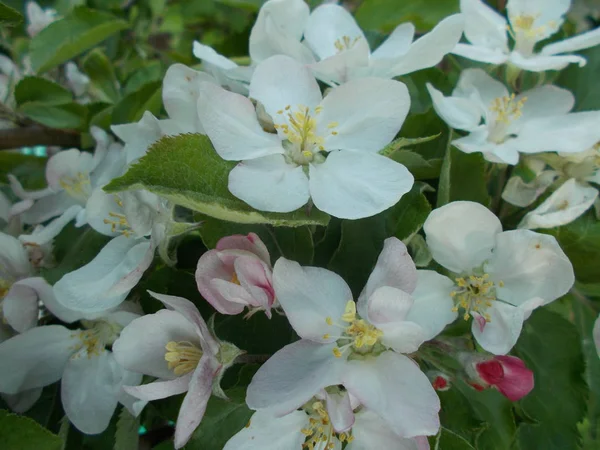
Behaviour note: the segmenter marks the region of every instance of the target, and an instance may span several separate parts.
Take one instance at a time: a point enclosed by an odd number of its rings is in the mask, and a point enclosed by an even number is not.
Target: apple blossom
[[[597,351],[600,357],[600,314],[599,316],[596,320],[593,329],[593,340]]]
[[[219,392],[218,381],[225,370],[241,352],[231,344],[220,342],[214,337],[193,303],[183,298],[148,292],[168,308],[133,320],[123,331],[112,347],[117,360],[126,370],[158,377],[157,381],[139,386],[128,386],[124,388],[127,393],[146,402],[187,392],[178,416],[175,433],[175,448],[179,449],[186,444],[192,433],[201,421],[215,382],[215,389]]]
[[[124,326],[140,315],[129,305],[118,310],[107,311],[90,320],[82,320],[83,329],[72,330],[60,325],[47,325],[33,328],[0,343],[0,358],[6,366],[12,369],[0,371],[0,392],[12,395],[40,388],[61,380],[61,398],[64,410],[71,423],[82,432],[90,434],[100,433],[106,429],[116,407],[119,402],[126,406],[132,414],[138,415],[145,403],[135,401],[122,390],[123,385],[134,385],[140,383],[142,376],[126,370],[116,363],[114,356],[106,347],[113,343]]]
[[[90,99],[85,97],[90,84],[90,79],[87,75],[80,71],[76,64],[70,60],[65,66],[65,76],[67,80],[67,83],[70,89],[77,98],[78,98],[81,103],[85,103],[90,101]]]
[[[451,53],[480,62],[495,64],[502,64],[506,63],[519,69],[536,72],[551,70],[561,70],[573,62],[583,66],[586,62],[585,58],[570,53],[600,44],[600,28],[564,40],[545,45],[539,53],[534,50],[538,43],[554,35],[564,23],[564,16],[570,8],[571,0],[511,0],[507,1],[508,23],[505,18],[481,0],[460,0],[461,11],[465,19],[465,36],[471,44],[458,44]],[[514,41],[513,50],[509,49],[508,34]]]
[[[273,56],[256,67],[250,86],[250,96],[262,104],[273,120],[276,133],[265,132],[260,125],[253,105],[248,99],[208,83],[203,83],[199,103],[199,113],[206,132],[220,156],[227,160],[242,161],[229,174],[229,191],[259,211],[290,212],[304,205],[311,199],[316,207],[337,217],[354,219],[374,215],[394,205],[413,186],[413,177],[404,166],[377,153],[395,137],[408,113],[410,100],[406,86],[397,81],[372,78],[356,80],[334,89],[323,99],[316,80],[306,67],[286,56]]]
[[[564,295],[574,284],[573,267],[554,237],[525,230],[502,231],[502,225],[496,216],[481,204],[459,200],[432,211],[423,226],[434,260],[451,272],[455,286],[449,290],[447,285],[424,285],[422,289],[435,297],[451,296],[456,301],[455,312],[462,308],[465,321],[473,317],[472,332],[480,346],[492,354],[506,354],[515,344],[520,334],[523,323],[535,308],[549,303]]]
[[[489,357],[478,354],[470,354],[461,356],[466,371],[471,379],[471,385],[478,390],[482,390],[489,387],[495,388],[503,395],[513,402],[518,400],[530,393],[534,386],[534,375],[532,371],[526,367],[525,363],[519,358],[512,356],[497,356]]]
[[[247,306],[250,310],[250,314],[263,309],[269,318],[275,299],[272,281],[272,269],[268,249],[255,233],[251,233],[246,236],[240,235],[227,236],[219,240],[214,250],[210,250],[202,255],[198,262],[195,276],[199,292],[216,310],[223,314],[240,314]]]
[[[350,289],[338,275],[325,269],[303,266],[281,257],[275,264],[273,278],[276,295],[291,324],[301,338],[277,352],[259,369],[248,388],[246,401],[251,409],[267,409],[274,415],[280,416],[290,413],[308,401],[323,388],[340,384],[363,405],[383,419],[394,433],[402,437],[410,437],[435,434],[439,426],[439,401],[428,379],[411,359],[403,354],[416,351],[422,342],[433,337],[457,316],[449,308],[432,308],[429,300],[416,291],[417,277],[416,269],[403,244],[393,237],[385,241],[385,246],[357,304],[353,301]]]
[[[554,151],[573,153],[586,150],[600,140],[600,129],[593,125],[600,121],[600,111],[571,112],[575,101],[573,95],[567,90],[549,85],[541,86],[517,95],[511,94],[505,86],[480,69],[467,69],[461,73],[457,86],[450,97],[446,97],[431,85],[427,85],[436,112],[450,127],[466,131],[469,135],[452,141],[452,144],[465,153],[481,152],[488,161],[516,165],[519,160],[519,153],[536,153]]]
[[[35,1],[29,1],[26,5],[26,15],[28,24],[27,27],[27,32],[30,37],[34,37],[41,31],[53,22],[57,20],[56,10],[49,8],[42,9]]]

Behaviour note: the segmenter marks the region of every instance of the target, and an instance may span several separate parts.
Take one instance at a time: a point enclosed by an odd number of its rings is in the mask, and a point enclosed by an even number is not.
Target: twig
[[[6,129],[0,130],[0,150],[6,150],[39,145],[44,145],[64,147],[80,147],[80,134],[75,131],[71,131],[46,128],[36,125],[32,125],[26,127]]]

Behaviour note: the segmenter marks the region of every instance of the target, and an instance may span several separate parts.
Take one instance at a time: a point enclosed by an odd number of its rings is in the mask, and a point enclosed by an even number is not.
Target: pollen
[[[449,294],[455,301],[455,305],[452,310],[457,313],[460,309],[464,309],[463,318],[467,320],[475,314],[479,314],[484,318],[486,322],[490,322],[491,318],[487,311],[496,299],[496,284],[489,280],[489,274],[485,273],[480,276],[473,275],[466,277],[461,277],[454,279],[458,288]],[[500,280],[497,284],[498,287],[503,287],[504,283]]]
[[[119,232],[127,237],[132,236],[132,231],[127,219],[125,215],[119,213],[109,212],[108,217],[103,220],[104,223],[111,226],[111,232],[115,233]]]
[[[516,96],[513,92],[512,96],[501,97],[494,99],[490,107],[491,111],[496,113],[496,121],[507,125],[522,116],[522,109],[528,98],[524,97],[517,101]]]
[[[538,15],[521,15],[511,18],[511,23],[512,27],[508,27],[509,31],[515,40],[517,40],[520,34],[529,39],[534,39],[543,35],[547,29],[554,29],[558,27],[557,21],[551,21],[543,25],[535,26],[535,22],[540,17],[539,13]]]
[[[166,344],[165,349],[167,350],[164,357],[168,364],[168,368],[174,372],[178,376],[184,375],[192,371],[196,368],[203,353],[201,349],[188,341],[171,341]]]
[[[241,284],[239,280],[236,272],[234,271],[229,281],[234,284],[239,285]]]
[[[350,430],[339,434],[333,429],[329,415],[324,405],[321,401],[315,401],[310,406],[306,407],[306,411],[309,415],[308,426],[300,430],[305,437],[305,441],[302,445],[302,450],[332,450],[339,448],[337,444],[338,441],[342,443],[346,442],[350,443],[354,439]]]
[[[343,51],[351,49],[361,38],[362,37],[358,36],[353,39],[348,36],[342,36],[342,37],[336,40],[334,44],[335,47],[338,53],[342,52]]]
[[[295,145],[301,156],[310,160],[313,156],[313,149],[323,150],[324,139],[316,134],[317,124],[315,117],[321,111],[321,107],[317,107],[312,114],[310,108],[300,105],[294,108],[289,105],[285,107],[285,112],[281,110],[277,112],[287,118],[287,123],[279,123],[275,124],[275,128],[281,132],[289,142]]]
[[[79,201],[85,202],[89,197],[91,193],[91,181],[88,173],[79,172],[73,177],[63,175],[59,180],[60,185],[69,196]]]

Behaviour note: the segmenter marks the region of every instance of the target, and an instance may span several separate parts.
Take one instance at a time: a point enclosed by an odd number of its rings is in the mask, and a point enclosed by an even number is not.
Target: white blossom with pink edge
[[[421,299],[413,296],[417,282],[417,272],[404,244],[395,238],[386,239],[385,246],[357,304],[352,299],[350,288],[338,275],[328,270],[314,267],[302,267],[297,263],[281,258],[275,264],[273,277],[276,295],[291,324],[302,339],[276,352],[259,370],[249,386],[246,399],[249,407],[257,410],[268,409],[272,415],[281,416],[294,411],[327,386],[342,385],[363,405],[384,420],[394,433],[403,438],[435,434],[439,427],[439,400],[428,379],[415,362],[403,354],[415,352],[422,342],[435,336],[455,315],[442,308],[427,311],[419,306]],[[439,313],[447,319],[438,318]]]
[[[463,309],[465,321],[473,317],[472,333],[479,344],[488,352],[499,355],[508,353],[515,344],[519,336],[524,322],[535,308],[552,302],[567,293],[574,283],[574,274],[572,265],[554,237],[525,230],[502,231],[502,224],[494,214],[481,204],[458,200],[433,211],[424,223],[426,239],[434,260],[454,274],[446,283],[423,285],[423,291],[432,297],[442,298],[450,296],[455,300],[454,310]]]
[[[151,401],[187,392],[180,409],[176,425],[174,447],[178,449],[185,445],[202,419],[212,391],[220,392],[218,383],[222,374],[241,352],[234,345],[218,341],[213,335],[193,303],[183,298],[155,293],[149,291],[150,295],[163,303],[168,309],[141,317],[131,322],[123,331],[113,346],[113,352],[118,363],[128,370],[139,373],[157,377],[157,381],[139,386],[128,386],[124,388],[128,394],[145,401]]]
[[[274,305],[275,299],[275,294],[272,281],[272,269],[268,250],[256,233],[251,233],[246,236],[236,235],[225,237],[219,240],[214,250],[210,250],[202,255],[198,262],[195,276],[199,292],[219,313],[232,315],[241,313],[247,306],[250,310],[249,315],[264,309],[266,316],[271,317],[271,309]]]

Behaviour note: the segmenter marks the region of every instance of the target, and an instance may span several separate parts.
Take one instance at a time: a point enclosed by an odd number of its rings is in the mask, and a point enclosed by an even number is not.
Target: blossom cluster
[[[204,72],[177,63],[169,67],[163,81],[162,99],[167,118],[157,118],[149,111],[137,122],[90,129],[96,148],[62,150],[49,158],[45,168],[46,188],[28,191],[16,176],[9,175],[13,199],[0,195],[0,316],[0,362],[0,394],[16,412],[26,411],[39,399],[42,388],[60,380],[62,406],[71,423],[86,435],[104,432],[119,403],[137,417],[149,402],[185,393],[175,427],[174,448],[183,448],[203,419],[211,395],[228,398],[220,385],[227,369],[244,360],[245,350],[218,337],[212,319],[205,321],[196,305],[207,301],[218,315],[284,316],[299,338],[268,357],[248,384],[245,402],[254,413],[248,425],[232,434],[224,449],[374,449],[424,450],[440,429],[440,393],[463,381],[477,390],[493,388],[514,402],[534,389],[534,374],[523,360],[511,354],[531,313],[568,294],[575,282],[574,267],[554,236],[533,231],[569,224],[593,206],[600,215],[600,111],[574,111],[575,96],[566,89],[541,82],[524,91],[518,81],[523,71],[538,73],[587,63],[577,51],[600,44],[600,28],[542,46],[537,45],[560,30],[570,1],[508,0],[508,20],[480,0],[460,0],[461,13],[448,17],[416,40],[414,25],[402,23],[374,50],[350,12],[330,2],[311,10],[303,0],[268,0],[261,8],[249,38],[250,65],[241,66],[198,41],[192,49]],[[384,151],[401,132],[411,109],[411,96],[402,76],[438,65],[449,54],[504,68],[507,77],[501,81],[482,68],[463,69],[451,94],[446,95],[430,82],[426,87],[436,113],[451,129],[451,145],[463,153],[481,153],[491,167],[518,166],[531,173],[527,181],[514,171],[500,191],[502,200],[518,208],[529,207],[548,194],[536,208],[524,214],[516,229],[506,229],[497,215],[479,202],[451,201],[433,210],[422,224],[423,240],[432,261],[418,268],[405,242],[388,236],[360,294],[354,296],[348,281],[330,269],[303,265],[284,256],[276,258],[256,233],[226,235],[195,260],[196,299],[147,291],[162,307],[147,315],[132,293],[158,258],[174,267],[177,239],[202,227],[202,222],[182,222],[173,201],[142,187],[115,193],[103,188],[143,162],[155,143],[166,137],[194,134],[206,135],[220,159],[236,162],[227,179],[228,192],[254,210],[282,214],[315,208],[337,219],[354,220],[375,216],[398,204],[416,186],[414,174]],[[67,273],[52,285],[44,278],[45,268],[54,266],[52,243],[70,223],[110,238],[92,261]],[[55,17],[31,5],[28,32],[33,36]],[[66,67],[80,101],[86,101],[76,65]],[[434,351],[444,351],[458,365],[432,364],[427,355]],[[444,330],[470,321],[470,331],[460,337],[444,335]],[[4,75],[18,82],[21,70],[11,62]],[[0,95],[10,107],[12,83]],[[600,346],[600,321],[593,332]]]

